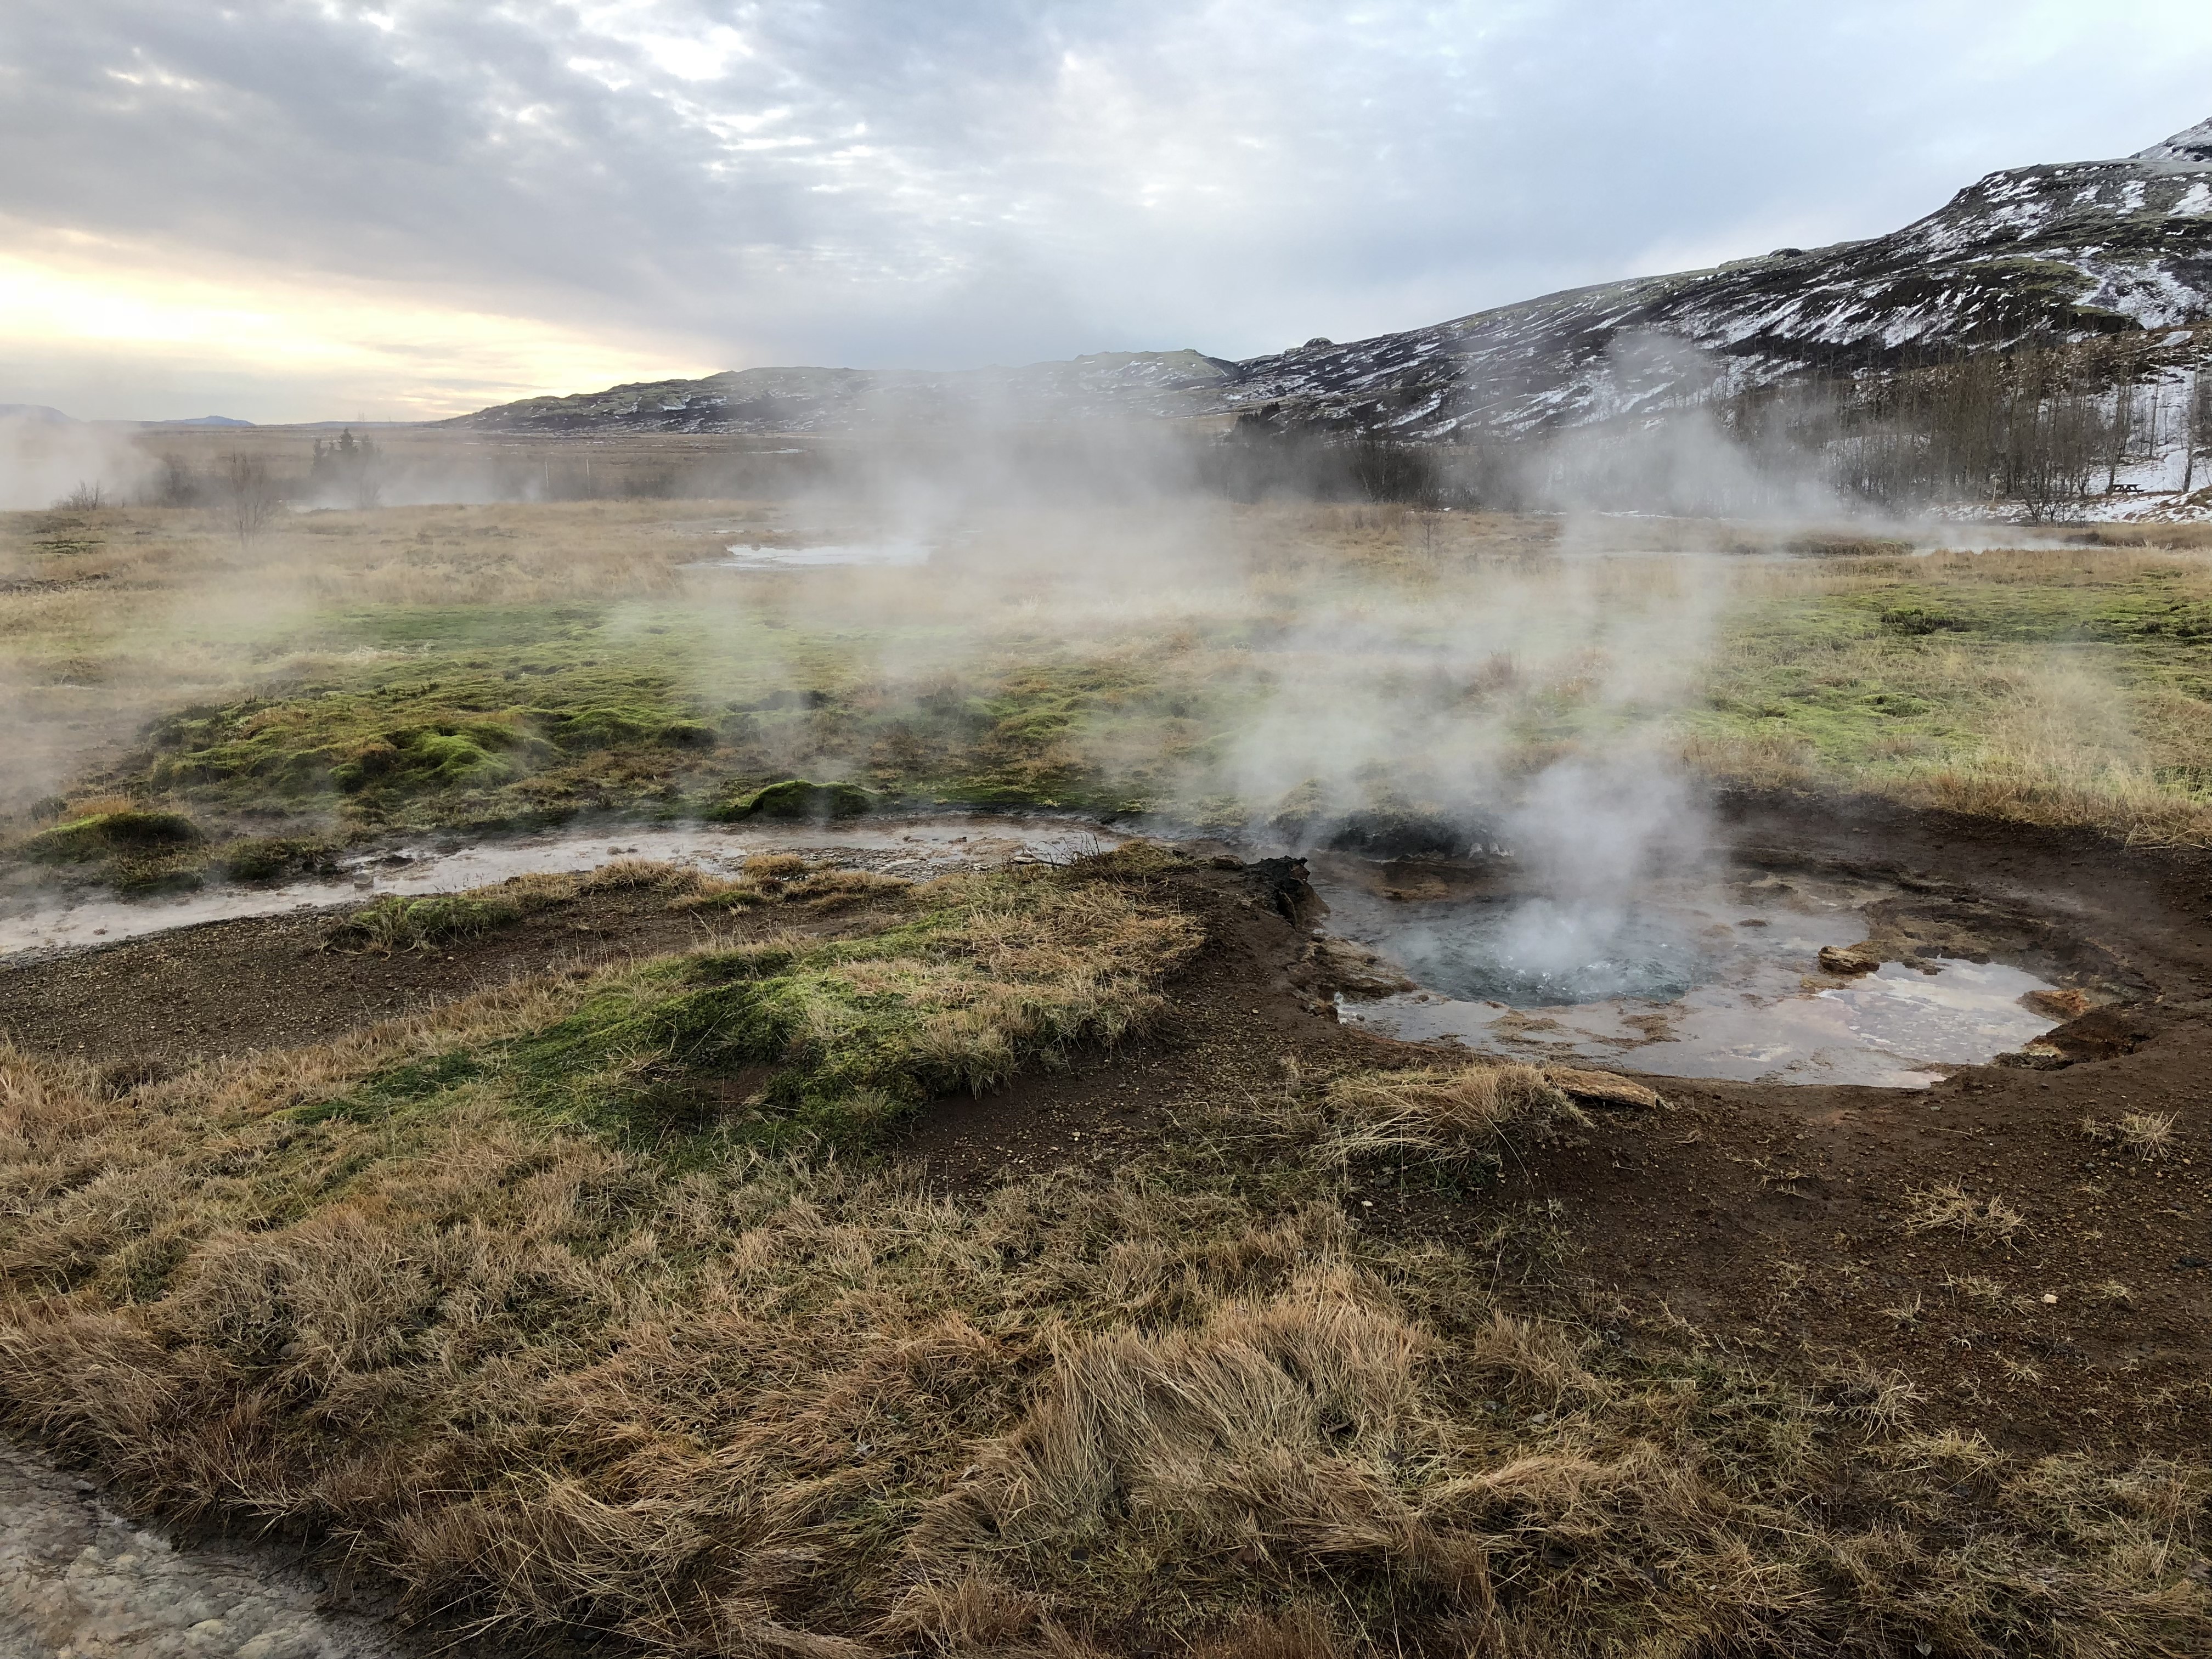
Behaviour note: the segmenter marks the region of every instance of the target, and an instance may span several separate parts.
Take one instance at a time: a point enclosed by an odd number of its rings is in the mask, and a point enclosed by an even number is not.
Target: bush
[[[95,813],[58,824],[32,837],[24,848],[27,857],[44,862],[86,862],[127,854],[142,854],[172,852],[199,844],[204,838],[198,826],[181,814],[159,811],[123,809]]]
[[[861,816],[884,808],[891,798],[848,782],[821,784],[797,779],[774,783],[735,799],[709,816],[724,822],[757,817],[783,821],[819,822]]]

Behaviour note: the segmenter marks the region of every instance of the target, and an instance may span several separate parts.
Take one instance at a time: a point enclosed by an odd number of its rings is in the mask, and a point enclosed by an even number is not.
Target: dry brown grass
[[[385,954],[401,950],[421,950],[504,927],[596,892],[653,890],[667,895],[669,908],[677,910],[744,909],[777,904],[817,912],[889,901],[911,890],[913,883],[863,870],[837,867],[799,854],[768,854],[748,858],[737,878],[714,875],[696,867],[638,859],[619,859],[586,872],[534,872],[467,891],[417,896],[390,896],[355,913],[330,929],[331,942]]]
[[[2166,1157],[2171,1150],[2177,1114],[2133,1111],[2124,1113],[2110,1121],[2090,1115],[2084,1118],[2080,1127],[2087,1138],[2115,1146],[2139,1158],[2151,1161]]]
[[[1587,1126],[1589,1119],[1538,1068],[1522,1065],[1474,1063],[1388,1073],[1364,1073],[1333,1081],[1324,1091],[1324,1106],[1331,1121],[1328,1148],[1338,1161],[1389,1155],[1446,1160],[1487,1157],[1518,1139],[1532,1144],[1557,1133],[1562,1126]]]
[[[836,867],[800,854],[761,854],[746,858],[737,879],[702,879],[691,883],[672,899],[672,908],[681,909],[741,909],[776,902],[811,910],[831,910],[887,898],[910,889],[911,882],[861,869]]]
[[[742,1157],[703,1168],[651,1162],[513,1117],[483,1081],[459,1081],[429,1109],[374,1121],[271,1112],[556,1017],[585,993],[564,984],[515,988],[301,1055],[265,1056],[115,1093],[88,1070],[0,1053],[0,1404],[9,1421],[116,1474],[141,1498],[191,1515],[332,1534],[398,1575],[416,1603],[512,1632],[604,1631],[666,1655],[1115,1654],[1159,1642],[1293,1659],[1420,1651],[1564,1657],[1641,1652],[2102,1654],[2189,1652],[2212,1607],[2188,1571],[2208,1485],[2200,1469],[2008,1460],[1958,1436],[1914,1434],[1911,1390],[1871,1374],[1794,1393],[1698,1356],[1686,1366],[1631,1362],[1560,1325],[1509,1316],[1451,1252],[1364,1239],[1332,1204],[1257,1202],[1138,1170],[1097,1185],[1038,1176],[963,1203],[927,1194],[903,1172]],[[1338,1089],[1395,1120],[1418,1094],[1458,1134],[1496,1128],[1505,1093],[1455,1078]]]
[[[2025,1224],[2025,1216],[1996,1194],[1976,1197],[1955,1183],[1939,1183],[1905,1194],[1905,1231],[1910,1234],[1954,1229],[1979,1239],[2010,1245]]]

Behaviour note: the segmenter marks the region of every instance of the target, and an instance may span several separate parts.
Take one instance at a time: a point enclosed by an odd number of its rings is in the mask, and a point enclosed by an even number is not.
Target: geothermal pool
[[[1717,871],[1651,878],[1614,902],[1567,903],[1540,893],[1468,890],[1444,871],[1375,866],[1328,856],[1316,860],[1315,886],[1331,908],[1327,931],[1367,946],[1401,969],[1419,988],[1372,1000],[1341,1000],[1341,1018],[1407,1041],[1448,1042],[1532,1061],[1579,1061],[1661,1075],[1921,1089],[1942,1079],[1946,1066],[1983,1063],[2022,1048],[2057,1024],[2021,1004],[2023,994],[2054,988],[2020,968],[1940,957],[1848,977],[1821,970],[1821,947],[1855,945],[1869,933],[1864,908],[1897,890],[1874,881]]]

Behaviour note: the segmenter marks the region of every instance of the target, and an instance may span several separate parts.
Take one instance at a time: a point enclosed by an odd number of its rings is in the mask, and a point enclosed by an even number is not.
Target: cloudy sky
[[[2212,6],[2201,0],[1437,0],[1431,3],[1222,0],[9,0],[0,6],[0,402],[50,403],[82,417],[417,418],[541,392],[768,363],[956,367],[1186,344],[1231,357],[1415,325],[1559,288],[1892,229],[1995,167],[2127,153],[2212,114]]]

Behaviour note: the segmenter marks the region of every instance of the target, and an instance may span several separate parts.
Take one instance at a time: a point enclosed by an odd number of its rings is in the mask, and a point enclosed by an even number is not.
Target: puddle
[[[1409,1041],[1445,1041],[1528,1060],[1603,1063],[1657,1075],[1920,1089],[1941,1079],[1943,1066],[1982,1063],[2021,1048],[2056,1024],[2020,1005],[2021,995],[2050,984],[2014,966],[1937,958],[1930,972],[1895,963],[1850,980],[1819,971],[1820,948],[1857,944],[1869,933],[1863,908],[1893,890],[1874,884],[1802,878],[1746,881],[1723,873],[1654,880],[1631,902],[1613,908],[1569,907],[1538,896],[1451,893],[1437,878],[1389,897],[1374,866],[1319,860],[1314,884],[1332,908],[1328,929],[1386,955],[1425,988],[1372,1001],[1344,1001],[1343,1019]]]
[[[1028,860],[1058,861],[1112,848],[1120,839],[1079,818],[962,817],[872,819],[848,826],[780,823],[757,827],[692,826],[564,831],[453,846],[427,841],[349,859],[332,876],[273,885],[216,885],[174,896],[125,900],[103,892],[43,896],[0,911],[0,960],[108,943],[209,922],[366,902],[386,895],[415,896],[461,890],[529,873],[583,872],[620,858],[647,859],[734,872],[747,855],[769,850],[819,851],[841,862],[921,880],[961,869]]]
[[[902,541],[788,548],[738,543],[728,545],[723,559],[696,562],[684,568],[701,569],[768,570],[864,566],[911,567],[927,564],[933,550],[926,543]]]

